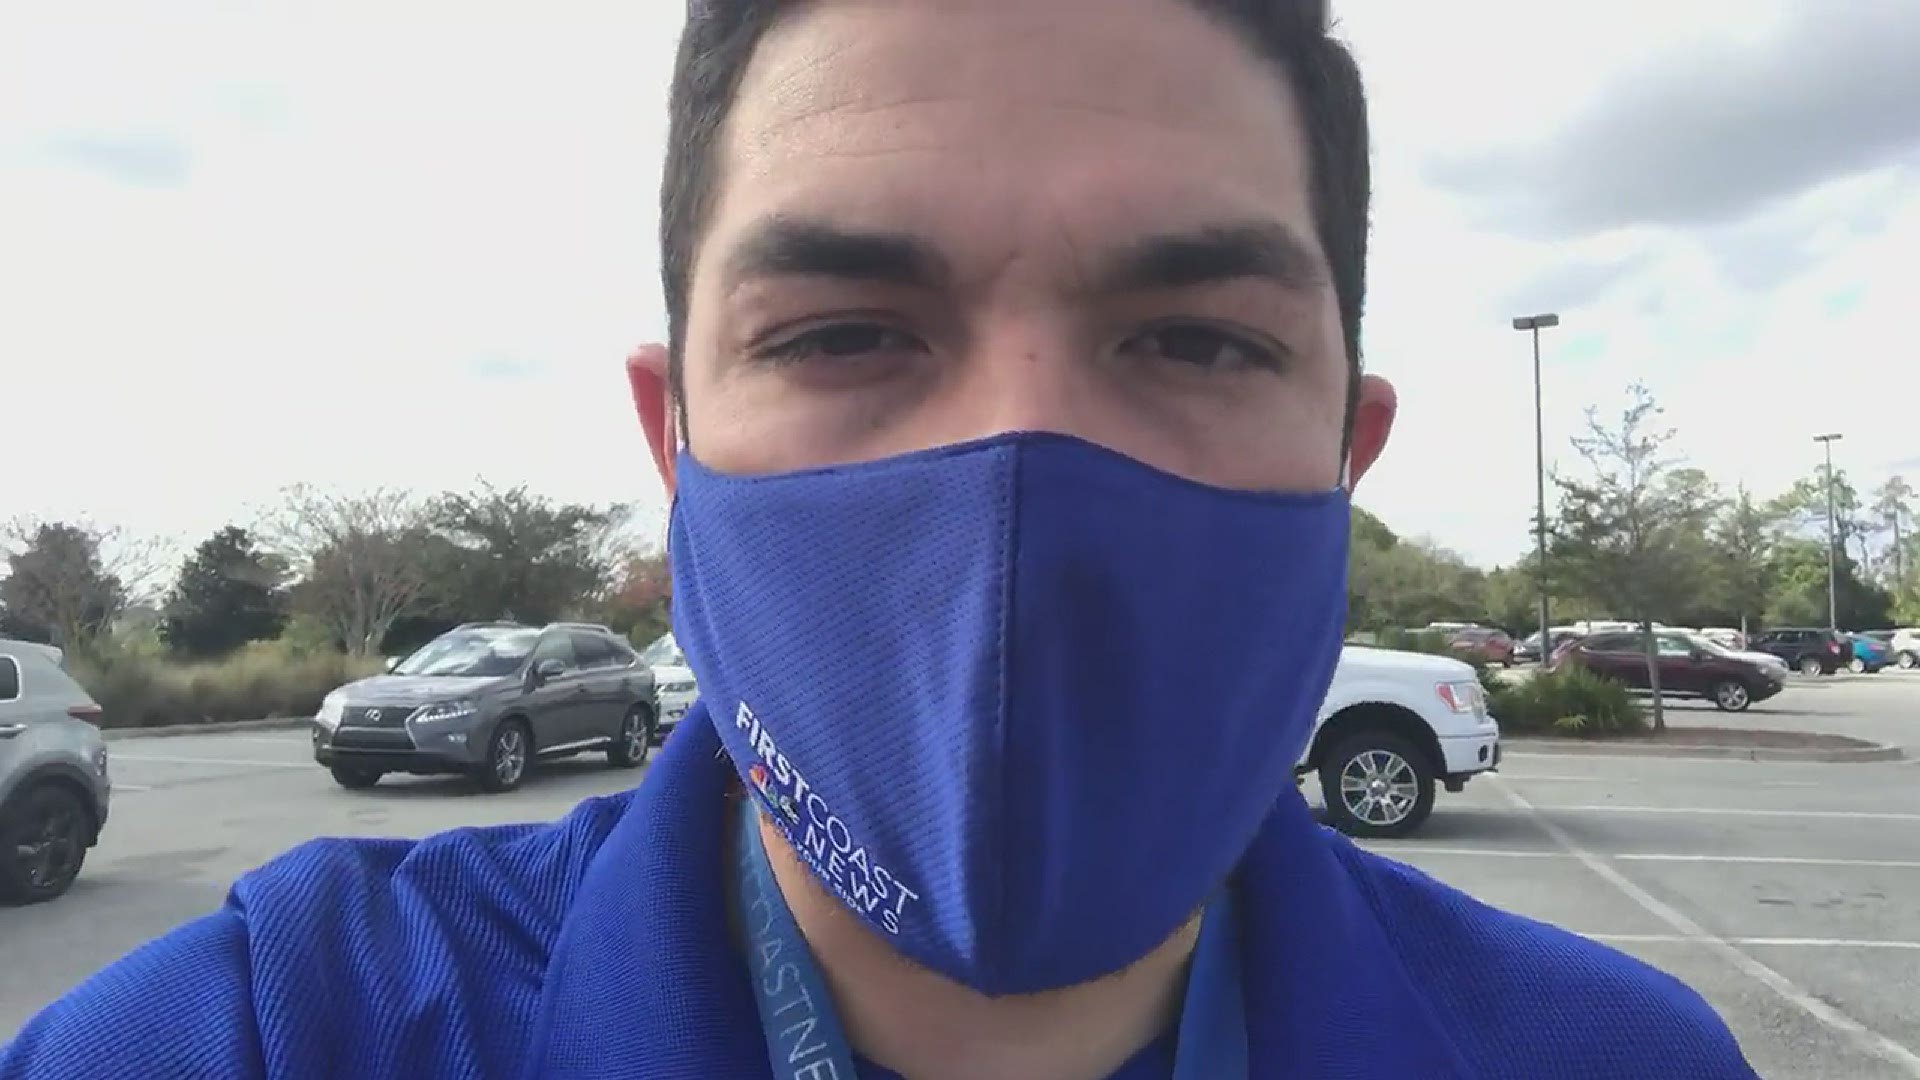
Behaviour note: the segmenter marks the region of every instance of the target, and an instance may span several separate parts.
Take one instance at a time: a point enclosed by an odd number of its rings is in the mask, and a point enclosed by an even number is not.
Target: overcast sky
[[[489,4],[182,0],[48,4],[0,0],[0,517],[80,515],[190,542],[266,504],[283,485],[444,487],[525,484],[565,500],[663,502],[626,399],[621,363],[628,346],[663,334],[655,229],[667,76],[682,5],[671,0]],[[1511,316],[1553,309],[1564,323],[1544,339],[1548,455],[1563,462],[1587,404],[1616,408],[1629,381],[1652,387],[1692,464],[1770,494],[1818,462],[1813,434],[1840,430],[1839,462],[1866,485],[1900,470],[1920,482],[1920,350],[1913,345],[1920,249],[1920,5],[1908,0],[1700,0],[1590,4],[1349,0],[1335,6],[1369,81],[1374,113],[1376,201],[1365,346],[1369,366],[1399,383],[1404,413],[1392,447],[1358,498],[1402,533],[1425,534],[1489,566],[1527,549],[1533,466],[1530,353]]]

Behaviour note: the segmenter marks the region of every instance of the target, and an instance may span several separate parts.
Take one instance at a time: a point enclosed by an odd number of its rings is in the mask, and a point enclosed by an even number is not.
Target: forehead
[[[1307,155],[1294,100],[1281,73],[1223,26],[1178,0],[893,0],[887,3],[830,0],[806,5],[780,22],[759,46],[738,93],[720,149],[721,185],[709,241],[772,213],[821,214],[846,224],[915,228],[988,260],[1034,255],[1036,236],[1056,236],[1067,247],[1142,232],[1208,225],[1221,220],[1275,220],[1312,239]]]

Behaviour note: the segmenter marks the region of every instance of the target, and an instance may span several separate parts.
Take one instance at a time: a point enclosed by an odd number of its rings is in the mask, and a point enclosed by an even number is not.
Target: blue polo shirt
[[[358,1077],[643,1080],[757,1080],[773,1076],[744,961],[730,931],[726,899],[727,786],[734,780],[708,716],[696,706],[633,792],[588,801],[554,824],[458,830],[417,841],[318,841],[301,847],[237,881],[223,909],[137,950],[45,1010],[0,1055],[0,1080],[171,1078],[330,1080]],[[1755,1075],[1722,1022],[1696,994],[1665,974],[1588,940],[1487,907],[1403,865],[1363,852],[1319,824],[1291,789],[1277,804],[1240,870],[1241,967],[1253,1075],[1280,1078],[1577,1078],[1741,1080]],[[1115,1080],[1165,1080],[1172,1072],[1171,1039],[1161,1039],[1127,1065]]]

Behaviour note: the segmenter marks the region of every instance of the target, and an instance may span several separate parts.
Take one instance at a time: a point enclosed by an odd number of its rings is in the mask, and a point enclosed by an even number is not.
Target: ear
[[[1360,381],[1348,462],[1348,486],[1350,491],[1371,468],[1385,448],[1397,414],[1397,394],[1390,382],[1376,375],[1364,375]]]
[[[626,361],[627,373],[635,409],[657,469],[670,499],[675,491],[674,467],[678,448],[678,438],[668,379],[668,350],[665,345],[651,344],[640,347]]]

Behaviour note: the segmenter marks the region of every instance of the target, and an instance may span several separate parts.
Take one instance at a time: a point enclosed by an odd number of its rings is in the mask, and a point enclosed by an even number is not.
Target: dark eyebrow
[[[1128,246],[1095,280],[1104,291],[1124,292],[1182,288],[1244,278],[1265,278],[1300,292],[1319,288],[1328,280],[1324,261],[1315,248],[1284,224],[1260,222],[1210,226],[1187,232],[1150,237]]]
[[[734,249],[725,263],[728,280],[789,276],[819,276],[933,289],[942,288],[951,278],[951,267],[939,251],[925,241],[904,233],[851,230],[820,221],[778,215],[756,226]]]

